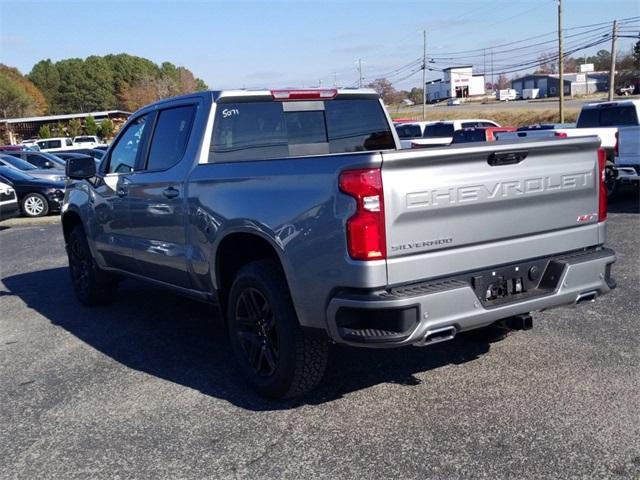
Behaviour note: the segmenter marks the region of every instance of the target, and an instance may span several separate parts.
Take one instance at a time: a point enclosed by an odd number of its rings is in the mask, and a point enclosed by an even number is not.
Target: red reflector
[[[350,257],[356,260],[376,260],[386,258],[386,244],[383,187],[380,169],[361,169],[345,171],[340,174],[339,183],[340,190],[356,199],[356,213],[347,220],[347,243]]]
[[[617,157],[619,156],[619,133],[617,130],[615,133],[615,138],[616,140],[614,148],[614,156]]]
[[[599,186],[598,221],[601,222],[607,219],[607,197],[606,174],[606,161],[607,163],[606,153],[603,148],[598,148]]]
[[[567,133],[563,132],[556,132],[554,133],[555,137],[562,138],[567,138]]]
[[[286,101],[305,100],[323,100],[332,99],[337,96],[337,89],[315,89],[313,90],[272,90],[271,93],[274,100]]]

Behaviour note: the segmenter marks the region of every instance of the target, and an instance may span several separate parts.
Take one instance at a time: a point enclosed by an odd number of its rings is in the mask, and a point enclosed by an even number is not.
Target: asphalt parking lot
[[[336,347],[323,387],[303,399],[283,403],[261,400],[238,379],[224,333],[213,308],[158,291],[132,281],[123,281],[118,303],[90,310],[77,305],[70,287],[59,225],[19,225],[0,229],[0,478],[42,479],[51,478],[487,478],[640,478],[640,219],[637,192],[630,192],[609,207],[609,245],[619,253],[614,271],[619,289],[591,304],[535,314],[533,331],[517,332],[496,343],[465,338],[427,348],[377,351]]]

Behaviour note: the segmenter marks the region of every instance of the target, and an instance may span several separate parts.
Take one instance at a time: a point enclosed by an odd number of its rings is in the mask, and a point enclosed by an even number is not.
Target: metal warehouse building
[[[608,90],[608,72],[592,72],[588,73],[572,73],[564,74],[563,78],[564,88],[564,94],[570,96],[591,94]],[[538,89],[538,97],[542,98],[547,97],[554,97],[559,95],[559,74],[531,74],[511,81],[511,87],[521,95],[525,89]]]

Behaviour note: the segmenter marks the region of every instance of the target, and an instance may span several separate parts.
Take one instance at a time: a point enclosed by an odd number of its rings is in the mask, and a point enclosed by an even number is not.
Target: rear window
[[[421,129],[419,125],[398,125],[395,127],[398,135],[400,139],[408,139],[419,138],[423,135]]]
[[[339,100],[295,102],[277,102],[273,101],[221,103],[217,105],[213,136],[210,149],[209,162],[245,161],[308,155],[334,154],[377,150],[394,149],[395,145],[391,131],[379,102],[373,99]]]
[[[583,128],[604,127],[615,126],[638,125],[638,120],[635,107],[631,105],[618,105],[616,106],[605,106],[583,109],[580,114],[577,124],[577,128]]]
[[[427,126],[424,133],[423,137],[427,138],[452,137],[454,133],[454,126],[451,124],[443,124],[435,124]]]
[[[454,133],[452,143],[480,142],[486,141],[486,132],[483,130],[459,130]]]

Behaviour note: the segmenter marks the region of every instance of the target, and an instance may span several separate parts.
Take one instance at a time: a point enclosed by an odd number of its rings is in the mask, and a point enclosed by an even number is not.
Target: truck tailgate
[[[384,153],[382,171],[386,225],[388,284],[404,283],[429,278],[582,248],[600,243],[598,223],[598,172],[597,149],[600,143],[597,137],[572,138],[490,143],[434,149]]]

